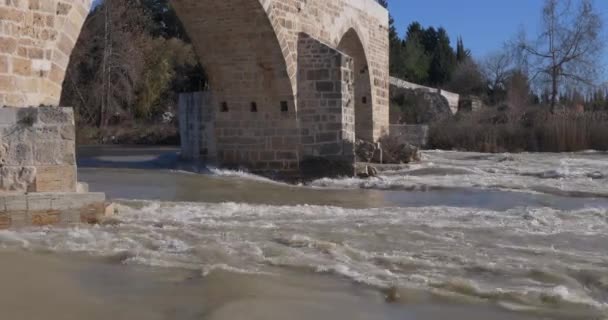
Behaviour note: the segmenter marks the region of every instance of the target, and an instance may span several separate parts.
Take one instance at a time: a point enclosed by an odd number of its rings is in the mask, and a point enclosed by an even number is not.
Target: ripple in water
[[[109,224],[91,227],[31,229],[0,232],[0,245],[9,248],[23,248],[36,251],[79,252],[104,257],[116,262],[197,270],[204,276],[217,269],[241,273],[274,273],[278,268],[332,274],[383,289],[423,290],[439,297],[465,297],[495,302],[506,308],[550,314],[558,312],[592,316],[608,312],[606,301],[608,292],[608,209],[586,209],[567,211],[548,208],[516,208],[502,212],[476,208],[434,207],[409,208],[349,209],[326,206],[277,206],[228,203],[216,204],[124,201],[120,203],[117,216]]]

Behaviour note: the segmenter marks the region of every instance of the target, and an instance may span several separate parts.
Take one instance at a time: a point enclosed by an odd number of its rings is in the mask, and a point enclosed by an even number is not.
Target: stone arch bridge
[[[299,171],[304,160],[317,158],[353,162],[355,138],[375,140],[387,133],[389,124],[388,12],[373,0],[170,0],[195,46],[196,52],[210,79],[211,92],[183,96],[180,103],[191,111],[182,117],[187,124],[184,140],[190,143],[185,153],[191,157],[217,161],[221,165],[242,165],[256,171]],[[93,0],[2,0],[0,4],[0,106],[19,107],[46,105],[59,106],[65,73],[72,51]],[[73,143],[68,143],[62,153],[73,152]]]

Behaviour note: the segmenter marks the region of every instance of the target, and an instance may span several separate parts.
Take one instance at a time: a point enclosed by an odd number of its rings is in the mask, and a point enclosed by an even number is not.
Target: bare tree
[[[107,0],[97,6],[87,19],[72,54],[66,75],[66,84],[62,96],[62,103],[74,107],[79,120],[85,123],[99,127],[107,126],[112,116],[134,104],[137,94],[136,89],[141,77],[145,62],[142,47],[143,38],[145,33],[144,27],[148,19],[135,1]]]
[[[471,58],[465,58],[465,60],[459,63],[456,67],[452,75],[452,79],[448,85],[449,89],[463,95],[479,95],[485,93],[485,82],[484,75],[479,65]]]
[[[573,5],[573,0],[545,0],[542,15],[542,29],[535,40],[529,42],[523,34],[518,41],[517,46],[526,60],[533,80],[539,78],[550,83],[550,96],[551,110],[554,111],[558,101],[559,92],[563,83],[567,81],[585,85],[592,85],[598,74],[599,66],[599,55],[603,48],[601,34],[603,25],[601,17],[593,5],[593,0],[577,0],[578,6]]]
[[[493,91],[501,90],[505,90],[507,81],[513,68],[512,57],[509,53],[503,52],[497,52],[486,56],[482,63],[482,71],[485,78],[488,82],[489,89]]]

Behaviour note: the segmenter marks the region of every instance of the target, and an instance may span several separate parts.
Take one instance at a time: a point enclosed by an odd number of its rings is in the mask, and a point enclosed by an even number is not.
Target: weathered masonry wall
[[[76,184],[75,140],[73,110],[69,108],[54,108],[50,107],[32,108],[6,108],[0,108],[0,193],[47,192],[76,192]]]
[[[391,77],[390,82],[391,87],[397,89],[418,90],[422,90],[433,93],[438,93],[442,96],[446,98],[450,107],[452,114],[456,114],[459,110],[460,99],[460,95],[445,90],[434,88],[424,86],[402,80],[397,78]]]
[[[31,193],[29,194],[0,195],[0,230],[34,226],[59,225],[68,225],[82,223],[96,223],[106,213],[105,194],[101,193]]]
[[[47,105],[58,105],[65,73],[73,47],[79,35],[81,27],[88,13],[92,0],[2,0],[0,4],[0,106],[10,106],[17,107]]]
[[[353,59],[305,34],[301,34],[298,44],[298,60],[299,69],[298,78],[299,124],[301,131],[301,159],[322,157],[327,159],[343,161],[352,163],[354,159],[355,121],[353,81]]]
[[[259,110],[250,110],[238,112],[222,109],[222,103],[218,111],[216,100],[210,92],[181,93],[179,100],[179,111],[181,142],[181,156],[184,160],[199,161],[209,164],[231,167],[244,167],[257,172],[290,171],[297,171],[299,167],[299,159],[298,150],[300,143],[299,127],[294,112],[290,112],[288,105],[283,111],[279,110],[281,118],[274,120],[266,115],[260,114]]]
[[[389,69],[388,12],[373,0],[298,0],[294,1],[280,0],[261,0],[269,15],[284,50],[289,76],[297,88],[298,56],[297,42],[300,33],[305,33],[318,40],[334,48],[338,48],[345,36],[351,31],[355,33],[362,45],[368,70],[372,96],[369,105],[372,110],[373,136],[375,140],[388,133],[389,119]]]

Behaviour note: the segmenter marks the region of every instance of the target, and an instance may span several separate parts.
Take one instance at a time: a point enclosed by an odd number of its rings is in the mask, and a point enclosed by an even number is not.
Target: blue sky
[[[494,51],[500,50],[504,42],[512,38],[522,26],[530,36],[537,33],[543,0],[406,0],[389,0],[389,7],[393,16],[400,35],[404,34],[406,28],[412,21],[418,21],[424,26],[443,26],[449,33],[454,43],[458,36],[462,36],[466,47],[470,49],[476,58],[481,58]],[[608,28],[608,0],[595,0],[595,4],[606,22],[605,28]],[[603,57],[598,57],[608,66],[608,54],[605,53]]]

